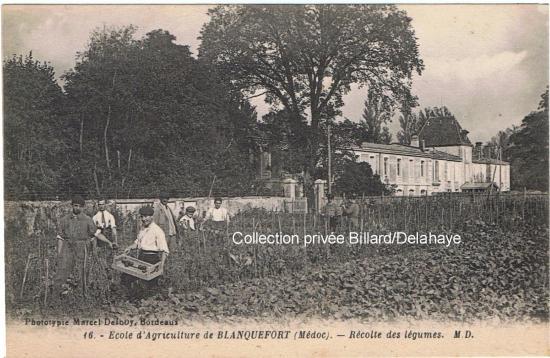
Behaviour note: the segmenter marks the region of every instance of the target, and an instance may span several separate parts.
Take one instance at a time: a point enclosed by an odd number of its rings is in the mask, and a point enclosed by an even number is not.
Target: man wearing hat
[[[153,220],[163,231],[165,235],[169,246],[173,248],[174,247],[177,233],[176,222],[172,210],[168,207],[169,195],[163,192],[160,196],[160,200],[159,204],[155,206],[154,211]]]
[[[100,240],[98,242],[98,246],[102,247],[109,246],[115,248],[118,246],[117,232],[116,228],[116,224],[114,216],[106,210],[106,201],[101,199],[98,203],[98,212],[94,215],[92,219],[97,228],[108,240],[112,245],[110,245]]]
[[[161,267],[163,267],[169,251],[164,232],[153,220],[154,210],[152,207],[149,206],[143,207],[139,210],[142,226],[134,243],[126,248],[124,252],[127,254],[133,249],[138,249],[138,259],[149,263],[154,264],[161,262]],[[137,280],[135,277],[125,274],[123,274],[121,278],[123,284],[128,285]],[[149,286],[154,286],[158,285],[158,277],[146,283]]]
[[[62,285],[66,283],[67,279],[72,272],[77,261],[82,262],[81,276],[83,293],[86,288],[86,267],[92,242],[95,237],[101,240],[107,240],[97,229],[93,221],[90,217],[83,213],[83,209],[85,205],[84,199],[78,195],[72,198],[72,208],[71,213],[61,218],[59,222],[57,240],[58,238],[58,259],[57,268],[53,284],[53,296],[54,300],[58,298],[62,288]]]

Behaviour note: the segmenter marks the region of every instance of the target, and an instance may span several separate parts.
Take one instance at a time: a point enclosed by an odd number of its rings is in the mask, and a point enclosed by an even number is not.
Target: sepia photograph
[[[122,5],[2,5],[3,231],[7,357],[167,357],[190,356],[235,357],[476,356],[541,356],[549,353],[549,125],[548,109],[549,53],[548,4],[303,4]]]

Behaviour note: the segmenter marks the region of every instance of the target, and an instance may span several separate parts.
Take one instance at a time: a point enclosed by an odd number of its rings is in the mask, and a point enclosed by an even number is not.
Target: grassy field
[[[137,302],[127,302],[118,285],[119,275],[109,268],[111,256],[102,250],[91,256],[87,264],[88,276],[87,294],[83,297],[76,284],[77,276],[67,291],[60,306],[50,307],[47,293],[56,266],[55,229],[57,220],[69,210],[69,206],[15,206],[6,215],[6,302],[9,316],[107,313],[122,316],[129,315],[196,318],[288,316],[316,316],[345,319],[354,317],[369,320],[398,319],[402,317],[462,320],[547,320],[548,278],[548,196],[506,196],[401,198],[369,199],[364,202],[359,230],[380,233],[391,231],[449,233],[462,235],[462,244],[449,246],[385,245],[316,245],[305,248],[298,245],[234,245],[229,238],[234,231],[297,234],[327,233],[327,227],[322,217],[314,214],[291,214],[253,210],[235,214],[224,233],[201,232],[180,236],[181,249],[171,253],[160,293]],[[126,216],[116,213],[119,220],[119,241],[122,247],[134,241],[137,230],[137,213]],[[339,231],[345,233],[351,228],[343,221]]]

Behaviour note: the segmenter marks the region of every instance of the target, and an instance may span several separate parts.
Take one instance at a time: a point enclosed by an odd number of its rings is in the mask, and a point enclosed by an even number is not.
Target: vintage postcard
[[[112,5],[6,5],[2,6],[4,243],[7,357],[203,357],[522,356],[549,355],[548,158],[548,93],[549,71],[548,4],[312,4]]]

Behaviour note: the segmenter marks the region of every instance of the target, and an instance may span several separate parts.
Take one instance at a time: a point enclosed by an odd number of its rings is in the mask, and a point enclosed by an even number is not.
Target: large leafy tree
[[[301,173],[303,169],[302,164],[304,161],[305,154],[302,149],[304,141],[306,140],[308,127],[305,119],[298,121],[293,119],[291,114],[284,109],[279,111],[273,111],[263,116],[262,120],[259,124],[259,128],[264,138],[264,147],[272,153],[272,172],[276,175],[282,172],[293,173]]]
[[[549,154],[548,137],[549,133],[548,94],[548,87],[546,91],[542,96],[538,109],[532,112],[523,119],[518,131],[512,134],[509,139],[510,143],[506,155],[511,162],[511,171],[512,187],[516,189],[520,189],[524,188],[544,191],[548,191],[548,164]]]
[[[119,29],[110,29],[96,30],[91,35],[88,47],[77,55],[77,62],[75,68],[64,75],[65,88],[68,98],[68,106],[73,119],[71,127],[73,134],[69,143],[73,148],[71,162],[71,171],[69,187],[82,187],[99,195],[112,195],[109,189],[113,187],[116,197],[119,191],[125,191],[131,178],[126,178],[133,168],[132,162],[138,162],[134,148],[125,145],[127,141],[139,145],[141,137],[135,137],[135,130],[146,131],[137,118],[137,111],[141,106],[134,96],[138,85],[138,69],[134,61],[139,57],[139,44],[134,38],[135,28],[130,26]],[[113,143],[117,143],[118,149],[113,148]],[[133,148],[135,153],[129,153]]]
[[[345,160],[343,163],[341,172],[336,176],[334,189],[338,193],[345,194],[346,196],[355,195],[375,195],[390,194],[391,190],[381,182],[379,175],[374,174],[369,164],[365,162],[357,162],[354,160]]]
[[[48,64],[35,60],[31,53],[26,56],[15,56],[4,61],[3,65],[4,147],[5,192],[7,197],[39,199],[45,195],[56,192],[62,187],[60,183],[62,178],[61,165],[66,159],[64,155],[66,148],[62,138],[65,130],[63,122],[64,95],[56,81],[53,68]]]
[[[79,54],[74,70],[66,74],[66,90],[73,119],[73,146],[78,154],[73,160],[81,164],[74,180],[83,182],[95,195],[124,197],[131,196],[153,196],[165,190],[175,195],[207,195],[212,187],[212,194],[244,194],[252,184],[253,168],[249,160],[250,138],[256,122],[255,112],[246,107],[246,102],[230,97],[223,83],[212,69],[192,57],[188,47],[176,44],[174,35],[162,30],[151,31],[140,39],[135,39],[135,28],[130,26],[118,29],[104,29],[93,32],[87,49]]]
[[[354,161],[356,156],[352,147],[360,146],[363,142],[367,141],[369,133],[367,125],[364,121],[356,122],[350,120],[346,118],[342,121],[336,122],[330,125],[331,161],[332,179],[342,173],[347,162]],[[328,133],[327,123],[323,123],[319,131],[323,134],[322,143],[319,150],[320,154],[319,164],[314,173],[314,178],[328,179],[328,142],[329,138]]]
[[[10,58],[3,63],[6,192],[11,197],[37,198],[69,195],[76,192],[96,196],[122,197],[155,196],[161,191],[168,191],[176,195],[202,196],[207,194],[242,195],[251,191],[254,177],[253,162],[249,157],[255,152],[256,112],[245,99],[232,94],[213,68],[192,58],[188,47],[176,44],[174,35],[162,30],[152,31],[140,39],[135,39],[135,27],[129,26],[121,28],[104,28],[93,32],[87,47],[77,55],[76,67],[64,75],[65,94],[56,81],[53,68],[28,56]]]
[[[482,150],[482,155],[487,158],[499,158],[499,149],[503,161],[510,161],[510,154],[509,150],[511,146],[510,137],[520,129],[518,126],[513,125],[511,128],[506,128],[505,130],[501,130],[486,143]]]
[[[235,91],[249,95],[265,94],[266,101],[274,107],[283,106],[296,123],[307,119],[307,137],[303,144],[304,158],[303,166],[306,173],[313,173],[320,160],[320,150],[323,140],[320,124],[335,118],[343,104],[343,95],[350,91],[351,85],[368,86],[370,92],[380,95],[385,95],[393,105],[405,100],[414,101],[410,91],[412,74],[421,72],[423,64],[419,58],[418,47],[410,19],[405,12],[389,5],[305,5],[293,6],[249,5],[229,5],[217,7],[209,11],[210,21],[202,28],[199,55],[202,60],[215,64],[225,76],[231,80]]]
[[[385,97],[377,97],[370,93],[369,93],[364,103],[365,108],[364,108],[362,117],[367,131],[366,142],[388,144],[392,141],[392,136],[386,124],[391,121],[391,109],[385,102]]]
[[[409,111],[407,111],[402,113],[399,117],[400,130],[397,133],[397,139],[400,144],[410,145],[412,137],[417,131],[418,123],[418,118],[417,114]]]
[[[438,107],[427,107],[417,113],[413,113],[410,107],[405,106],[399,118],[400,129],[397,134],[397,138],[400,144],[410,145],[411,141],[413,135],[418,135],[422,128],[429,118],[446,117],[455,117],[446,106]]]

